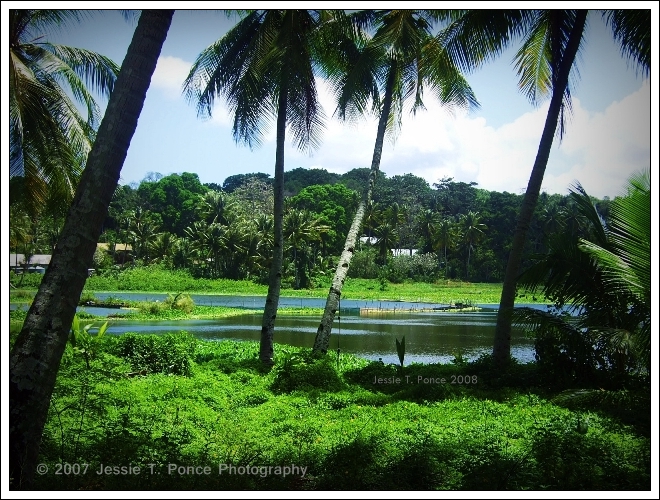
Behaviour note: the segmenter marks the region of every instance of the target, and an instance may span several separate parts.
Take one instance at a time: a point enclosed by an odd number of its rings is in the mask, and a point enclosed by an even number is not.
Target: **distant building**
[[[399,248],[395,249],[391,249],[392,254],[393,256],[406,255],[414,255],[419,251],[416,249],[412,249],[412,254],[410,249],[406,248]],[[376,245],[378,242],[378,238],[373,236],[369,237],[363,236],[359,239],[361,244]]]
[[[27,263],[27,272],[35,272],[43,274],[50,263],[51,255],[39,254],[32,255],[28,262],[26,263],[25,256],[24,254],[10,254],[10,270],[17,272],[23,272]]]
[[[132,246],[128,244],[120,243],[116,243],[114,249],[114,264],[123,264],[133,261]],[[102,250],[111,255],[112,253],[109,243],[97,243],[97,248]]]
[[[27,269],[27,273],[37,273],[44,274],[50,263],[51,259],[51,255],[45,254],[34,254],[30,259]],[[132,252],[132,246],[124,243],[115,245],[115,263],[121,264],[133,261]],[[25,254],[10,254],[10,269],[19,274],[25,270]],[[97,248],[110,253],[109,243],[97,243]],[[94,273],[94,268],[88,270],[90,276]]]
[[[412,249],[412,254],[410,249],[406,248],[398,248],[396,249],[391,249],[393,256],[408,255],[406,256],[414,255],[419,251],[416,249]]]

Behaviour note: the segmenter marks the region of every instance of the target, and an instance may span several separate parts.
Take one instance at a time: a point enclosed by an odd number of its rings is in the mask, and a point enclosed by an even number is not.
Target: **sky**
[[[533,164],[547,112],[548,100],[535,108],[519,90],[512,61],[516,46],[466,77],[482,106],[477,110],[449,112],[434,101],[430,92],[425,99],[426,109],[413,116],[404,110],[402,129],[395,142],[385,142],[380,168],[388,177],[410,173],[425,178],[431,186],[445,176],[464,182],[476,182],[481,189],[524,193]],[[258,150],[234,142],[231,132],[233,118],[219,98],[209,121],[198,118],[194,104],[185,101],[181,86],[199,52],[223,35],[235,23],[220,12],[205,10],[178,10],[174,16],[121,175],[120,184],[138,183],[153,171],[165,175],[184,172],[197,172],[202,183],[221,183],[230,175],[254,172],[274,173],[275,153],[275,127],[273,123]],[[599,197],[619,195],[630,175],[651,165],[651,121],[657,137],[657,82],[652,93],[650,78],[645,78],[627,61],[623,59],[599,13],[590,12],[585,41],[578,64],[580,78],[572,83],[573,109],[563,141],[555,140],[545,175],[542,192],[566,194],[573,183],[580,182],[590,195]],[[317,81],[326,118],[321,146],[311,154],[296,150],[291,140],[286,142],[285,171],[297,168],[322,168],[339,174],[370,166],[376,134],[376,118],[366,118],[354,125],[343,124],[333,117],[334,106],[323,80]],[[137,21],[126,21],[118,11],[107,11],[49,37],[50,41],[98,51],[121,65]],[[215,6],[219,4],[174,2],[173,6]],[[651,8],[652,2],[640,2],[636,7]],[[133,2],[100,5],[135,6]],[[333,9],[343,4],[332,2]],[[657,23],[652,30],[657,36]]]

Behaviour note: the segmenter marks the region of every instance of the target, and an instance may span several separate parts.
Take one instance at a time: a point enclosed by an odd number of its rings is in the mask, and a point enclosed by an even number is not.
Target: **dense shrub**
[[[167,334],[162,336],[154,335],[146,335],[134,333],[128,333],[121,336],[114,347],[114,354],[128,360],[135,372],[152,373],[169,373],[179,375],[190,375],[193,357],[195,353],[195,346],[197,342],[194,337],[186,332],[182,332],[178,334]]]
[[[404,254],[396,256],[389,260],[386,271],[386,276],[388,280],[394,283],[400,283],[407,280],[432,283],[440,277],[440,270],[436,254],[429,253],[427,254],[420,254],[408,255]]]
[[[276,365],[274,370],[275,374],[271,389],[275,392],[291,392],[297,390],[319,389],[329,391],[336,391],[341,389],[343,384],[329,356],[325,356],[320,359],[315,359],[307,353],[285,355],[282,361]]]
[[[39,273],[15,274],[12,269],[10,272],[10,283],[15,287],[19,287],[19,283],[22,288],[38,288],[41,282],[43,275]]]
[[[196,342],[197,364],[189,377],[160,373],[130,376],[129,358],[144,360],[149,348],[162,357],[159,345],[167,347],[166,335],[141,342],[134,334],[121,337],[106,335],[101,347],[110,351],[130,350],[122,359],[103,351],[87,368],[84,359],[69,346],[63,357],[38,460],[55,470],[57,464],[89,463],[89,473],[37,476],[35,490],[340,490],[355,489],[392,490],[645,490],[651,487],[650,439],[595,411],[569,411],[527,390],[484,388],[492,363],[488,356],[467,365],[406,365],[404,374],[449,377],[453,374],[479,374],[479,382],[439,393],[439,384],[373,384],[373,375],[397,374],[397,366],[371,363],[347,355],[314,360],[308,350],[275,344],[276,367],[269,373],[257,369],[259,342]],[[305,475],[218,474],[218,464],[241,466],[278,466],[294,464],[305,468]],[[142,467],[139,475],[95,475],[100,464],[133,464]],[[168,464],[212,466],[212,474],[168,474]],[[175,335],[169,349],[186,344],[186,335]],[[342,374],[359,382],[339,384]],[[277,383],[287,390],[272,392]]]
[[[381,266],[377,265],[375,261],[377,256],[377,250],[372,247],[365,247],[360,250],[356,251],[352,257],[347,277],[354,278],[374,279],[379,277]]]

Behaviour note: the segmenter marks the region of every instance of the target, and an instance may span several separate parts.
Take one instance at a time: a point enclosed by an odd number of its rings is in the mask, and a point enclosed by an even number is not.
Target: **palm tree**
[[[40,442],[59,365],[68,337],[76,309],[108,210],[146,95],[159,55],[173,16],[173,10],[147,10],[142,13],[106,109],[58,242],[40,286],[10,354],[9,379],[9,463],[10,486],[14,489],[30,489],[36,468]]]
[[[437,226],[435,231],[433,234],[433,249],[438,250],[443,249],[444,253],[445,277],[449,279],[449,270],[447,256],[447,249],[452,248],[456,237],[454,224],[447,218],[443,218]]]
[[[394,137],[401,124],[402,111],[405,104],[412,101],[412,112],[423,109],[422,94],[426,86],[444,105],[468,108],[479,106],[470,87],[444,51],[431,34],[432,25],[437,19],[437,14],[429,11],[395,10],[357,13],[355,19],[358,26],[373,24],[376,29],[374,36],[370,39],[363,35],[354,37],[354,44],[346,43],[345,60],[331,58],[332,64],[325,67],[337,98],[337,112],[342,120],[351,120],[368,112],[370,106],[379,119],[368,185],[354,218],[329,291],[323,316],[318,329],[314,345],[314,352],[326,353],[329,345],[329,339],[343,284],[346,278],[366,209],[370,203],[381,160],[383,144],[386,132]]]
[[[387,264],[389,255],[391,250],[396,247],[397,242],[399,238],[396,226],[390,221],[386,221],[375,229],[375,235],[377,238],[377,245],[379,252],[378,264],[385,266]]]
[[[583,40],[588,10],[506,10],[494,11],[474,10],[444,13],[443,17],[452,21],[438,36],[439,41],[463,69],[472,69],[491,57],[498,54],[515,39],[522,36],[524,41],[515,58],[515,66],[520,77],[519,86],[534,104],[550,95],[548,113],[534,164],[517,221],[512,247],[506,269],[495,334],[493,353],[495,363],[501,367],[510,359],[511,325],[518,274],[527,232],[535,209],[554,137],[558,129],[560,140],[564,132],[564,120],[566,111],[571,109],[569,78]],[[650,70],[651,10],[616,10],[601,12],[603,20],[612,28],[614,39],[620,44],[623,55],[634,62],[648,75]]]
[[[82,19],[84,11],[66,10],[9,10],[10,62],[9,81],[10,147],[10,177],[21,176],[25,178],[24,193],[26,205],[31,217],[36,218],[49,198],[57,201],[59,205],[68,208],[87,156],[91,148],[100,117],[100,110],[87,86],[107,98],[112,91],[119,68],[109,58],[87,50],[49,43],[45,38],[48,31]],[[88,118],[82,117],[77,105],[85,109]]]
[[[31,221],[27,213],[19,206],[10,204],[9,209],[10,236],[9,241],[10,250],[14,249],[15,254],[19,253],[20,247],[26,245],[31,240],[31,230],[30,232]]]
[[[233,204],[228,195],[223,192],[211,190],[200,196],[198,208],[199,213],[204,220],[209,224],[217,222],[217,223],[226,224],[228,223],[228,213],[231,212]]]
[[[380,224],[381,213],[380,208],[377,203],[376,203],[371,200],[369,204],[366,205],[365,211],[363,219],[363,226],[367,231],[366,236],[371,238],[373,229]]]
[[[439,213],[427,208],[424,208],[418,213],[416,222],[417,224],[419,234],[421,238],[420,242],[421,253],[430,253],[433,249],[433,236],[440,221]]]
[[[280,292],[283,256],[283,238],[282,231],[284,204],[284,145],[287,126],[292,132],[295,144],[301,149],[312,149],[318,145],[323,116],[318,100],[315,78],[315,61],[319,60],[320,37],[316,37],[324,21],[339,16],[339,12],[296,10],[259,10],[250,12],[221,39],[211,45],[198,56],[184,84],[184,90],[189,100],[196,103],[199,116],[210,117],[215,96],[221,95],[225,97],[234,116],[233,134],[236,141],[242,141],[251,147],[259,145],[267,121],[276,120],[276,153],[274,183],[274,243],[268,290],[262,323],[260,347],[260,359],[267,366],[273,365],[273,336]]]
[[[256,233],[259,239],[259,243],[257,247],[257,254],[255,257],[257,270],[260,274],[270,268],[273,254],[274,232],[274,223],[272,215],[267,215],[262,213],[257,216],[255,223]]]
[[[570,360],[572,371],[579,372],[580,368],[626,370],[641,370],[646,375],[650,374],[651,280],[651,207],[650,176],[648,171],[630,178],[628,194],[612,201],[610,216],[606,224],[596,210],[591,199],[579,184],[570,193],[576,209],[589,226],[588,237],[582,238],[568,232],[556,233],[550,240],[548,253],[537,258],[534,264],[521,275],[521,284],[531,291],[541,288],[545,295],[553,299],[557,307],[569,306],[576,316],[568,320],[554,314],[524,309],[516,310],[516,321],[537,331],[537,337],[560,335],[560,343],[572,350],[567,354],[582,353],[582,360],[577,356]],[[556,349],[557,340],[546,348]]]
[[[148,253],[150,262],[159,262],[166,263],[168,267],[171,267],[172,259],[174,252],[177,247],[178,237],[170,232],[162,232],[154,235],[153,239],[147,242]]]
[[[329,230],[330,227],[322,223],[318,217],[314,218],[311,212],[307,210],[297,210],[293,209],[288,211],[284,218],[284,225],[283,227],[284,237],[293,254],[294,274],[295,272],[294,285],[295,289],[307,286],[307,280],[304,267],[300,265],[299,259],[300,253],[304,254],[304,250],[308,248],[309,244],[314,241],[321,241],[321,235]],[[299,270],[303,271],[302,286],[299,274]]]
[[[207,269],[209,265],[211,269],[210,273],[213,278],[219,278],[221,261],[221,255],[225,247],[224,240],[227,226],[217,223],[207,224],[202,221],[195,221],[192,226],[186,228],[185,233],[187,238],[191,241],[192,247],[195,251],[196,255],[204,262],[204,268]]]
[[[134,212],[129,224],[128,231],[128,237],[131,242],[134,255],[136,259],[148,260],[149,254],[149,244],[160,230],[155,214],[147,210],[138,207]]]
[[[543,233],[546,238],[550,235],[560,231],[564,227],[564,223],[562,211],[557,205],[553,204],[552,206],[547,206],[543,208],[541,216],[542,228]]]
[[[246,244],[248,236],[246,225],[240,222],[235,221],[228,226],[226,228],[222,242],[223,243],[222,254],[223,259],[222,263],[223,275],[228,278],[233,279],[239,279],[239,275],[241,268],[241,264],[245,259],[247,249]]]
[[[463,239],[468,249],[468,253],[466,269],[466,279],[469,279],[469,264],[472,250],[476,244],[483,238],[485,229],[487,231],[487,226],[480,222],[480,217],[478,212],[469,211],[468,213],[463,215],[461,218],[462,233]]]
[[[172,261],[174,268],[182,268],[186,269],[194,267],[196,252],[193,242],[188,238],[184,236],[175,240],[172,255]]]
[[[405,221],[408,207],[404,204],[399,204],[398,202],[394,202],[384,210],[383,215],[384,221],[392,225],[397,235],[397,240],[393,242],[393,248],[400,248],[401,236],[401,224]]]
[[[637,335],[634,342],[637,353],[648,373],[650,373],[651,330],[651,192],[650,171],[631,177],[627,195],[614,200],[610,208],[609,226],[604,230],[611,249],[581,238],[579,247],[595,261],[602,273],[605,284],[614,294],[628,298],[628,314],[634,311],[639,314],[638,321],[631,322],[631,331]]]

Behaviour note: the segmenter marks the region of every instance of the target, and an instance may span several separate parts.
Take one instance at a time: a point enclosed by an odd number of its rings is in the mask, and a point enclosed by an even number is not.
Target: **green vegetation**
[[[534,387],[535,365],[514,365],[505,377],[490,371],[487,357],[471,364],[459,362],[448,365],[409,365],[402,369],[345,355],[312,359],[310,350],[275,344],[275,368],[266,374],[258,363],[258,342],[204,342],[183,333],[158,336],[129,334],[119,337],[104,335],[87,368],[85,357],[69,345],[62,360],[38,461],[48,465],[49,473],[37,477],[35,489],[90,490],[226,490],[231,489],[340,490],[350,489],[567,490],[638,490],[650,488],[650,442],[645,425],[625,425],[609,408],[595,406],[569,409],[550,402],[554,392]],[[220,464],[238,467],[300,466],[306,471],[287,474],[218,474]],[[140,466],[140,474],[96,474],[102,464]],[[210,467],[209,474],[168,473],[169,464]],[[86,464],[86,474],[74,472],[71,464]]]
[[[143,11],[118,82],[116,65],[101,54],[46,43],[48,28],[83,19],[80,11],[10,10],[10,249],[25,256],[21,275],[11,274],[11,301],[21,307],[10,312],[10,424],[9,483],[13,489],[108,490],[368,489],[647,490],[651,480],[651,354],[650,174],[632,179],[625,196],[599,202],[579,187],[567,197],[538,193],[555,130],[563,131],[564,107],[570,108],[569,73],[584,33],[588,11],[317,11],[248,11],[226,37],[200,54],[186,81],[186,96],[210,117],[212,99],[225,96],[234,115],[234,137],[254,147],[260,142],[264,118],[278,118],[275,178],[262,174],[233,175],[222,184],[201,184],[196,173],[152,174],[137,187],[108,185],[107,178],[117,178],[174,11]],[[414,95],[413,110],[421,108],[424,85],[446,102],[460,96],[476,106],[476,99],[458,70],[473,70],[524,32],[527,37],[515,58],[522,88],[533,100],[552,93],[548,117],[525,196],[492,192],[445,177],[431,188],[425,180],[409,174],[389,178],[378,171],[385,129],[399,124],[403,102]],[[361,195],[359,235],[351,233],[347,250],[355,258],[342,290],[342,298],[448,303],[469,311],[475,303],[500,303],[493,354],[468,363],[459,351],[450,365],[404,365],[406,338],[393,342],[401,365],[385,365],[330,351],[327,356],[273,343],[275,313],[320,314],[320,309],[278,308],[280,281],[284,295],[325,298],[350,221]],[[251,342],[202,342],[185,332],[162,335],[109,335],[92,314],[79,314],[70,326],[60,319],[73,316],[76,296],[91,303],[97,291],[168,292],[163,301],[122,303],[115,297],[105,301],[118,309],[113,319],[163,320],[224,317],[252,312],[236,308],[196,306],[190,293],[267,296],[260,346]],[[372,169],[356,169],[342,175],[301,169],[283,173],[284,132],[288,127],[298,148],[318,146],[322,121],[314,78],[320,69],[336,94],[340,117],[358,118],[372,108],[381,118]],[[623,54],[648,76],[650,68],[649,10],[618,10],[602,14]],[[517,317],[535,338],[536,362],[521,366],[510,358],[510,315],[515,296],[521,301],[550,299],[557,311],[523,310]],[[53,263],[38,294],[39,310],[26,311],[43,276],[28,273],[31,256],[56,250]],[[110,97],[102,129],[96,130],[101,114],[89,90]],[[453,24],[433,38],[438,22]],[[580,309],[574,317],[561,311],[563,305]],[[518,268],[527,269],[517,294]],[[87,262],[93,262],[94,276],[86,280]]]
[[[87,280],[83,296],[97,292],[155,292],[166,293],[175,290],[188,293],[205,294],[266,296],[267,287],[247,280],[240,280],[195,278],[186,270],[168,270],[158,266],[130,268],[92,276]],[[379,279],[347,278],[342,291],[342,298],[366,300],[397,300],[411,302],[456,303],[454,302],[496,304],[499,300],[502,285],[491,283],[474,283],[445,280],[439,280],[434,283],[407,282],[399,283],[388,283],[384,290]],[[330,277],[326,283],[319,283],[318,288],[297,290],[289,288],[282,290],[282,295],[289,297],[307,297],[326,298]],[[31,279],[23,284],[26,289],[37,288],[42,275],[32,274],[25,277]],[[526,302],[536,301],[543,302],[542,297],[527,293],[522,293],[519,301]],[[12,282],[18,283],[19,277],[12,274]],[[11,296],[14,303],[14,295],[14,291]],[[20,295],[25,296],[24,290]]]
[[[173,286],[166,291],[211,291],[210,279],[225,279],[223,286],[231,293],[233,280],[248,280],[260,285],[266,285],[273,238],[273,191],[266,174],[248,174],[230,192],[216,191],[200,183],[197,174],[183,173],[163,177],[155,174],[136,187],[120,186],[116,189],[94,259],[95,279],[114,275],[123,269],[154,264],[199,280],[197,285]],[[385,284],[445,280],[497,283],[502,281],[510,243],[510,234],[522,197],[516,194],[492,192],[446,178],[430,187],[425,180],[410,174],[389,178],[380,172],[374,188],[373,201],[366,209],[361,235],[380,239],[359,243],[349,269],[349,278],[381,279]],[[355,209],[356,197],[365,184],[370,169],[356,169],[345,174],[305,175],[298,170],[284,173],[292,194],[285,205],[284,257],[282,288],[325,288],[334,272]],[[534,253],[547,250],[546,238],[562,225],[580,230],[572,218],[576,210],[571,196],[541,194],[535,219],[529,229],[530,244],[524,250],[524,265],[529,264]],[[11,251],[30,254],[51,253],[64,219],[44,217],[33,224],[17,204],[11,204]],[[610,200],[595,200],[600,215],[607,217]],[[37,278],[26,273],[23,284],[27,286]],[[119,290],[115,286],[99,285],[96,290]],[[391,249],[405,249],[402,255],[392,256]],[[330,183],[316,184],[330,177]],[[138,286],[125,284],[133,291]]]

